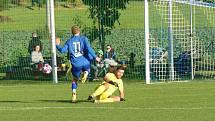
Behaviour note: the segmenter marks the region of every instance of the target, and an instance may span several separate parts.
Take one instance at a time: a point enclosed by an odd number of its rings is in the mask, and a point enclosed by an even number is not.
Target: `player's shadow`
[[[0,103],[15,103],[20,102],[22,101],[0,101]]]
[[[9,100],[5,101],[0,101],[0,103],[36,103],[38,102],[32,101],[22,101],[12,100]]]
[[[72,101],[70,100],[37,100],[35,101],[48,102],[54,102],[57,103],[55,102],[64,103],[72,103]],[[88,102],[90,101],[84,100],[77,100],[77,103],[81,103]]]

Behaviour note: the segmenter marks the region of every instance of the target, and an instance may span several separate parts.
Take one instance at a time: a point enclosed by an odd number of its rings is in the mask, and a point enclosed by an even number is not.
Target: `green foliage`
[[[111,44],[115,50],[117,54],[117,59],[120,60],[124,60],[129,61],[129,57],[131,53],[135,53],[136,55],[136,60],[140,62],[136,62],[140,64],[143,58],[144,52],[143,53],[144,47],[144,30],[139,29],[139,30],[132,29],[128,30],[124,29],[125,30],[113,30],[111,35],[106,36],[106,44]]]
[[[123,9],[122,10],[126,8],[126,4],[128,3],[128,0],[112,0],[108,1],[104,0],[83,0],[84,4],[89,5],[90,14],[90,18],[91,18],[95,21],[93,22],[97,22],[101,25],[105,25],[103,26],[112,28],[113,27],[115,22],[119,20],[120,12],[119,14],[119,9]]]
[[[203,2],[214,3],[215,3],[215,0],[203,0]]]
[[[82,22],[80,16],[75,16],[73,20],[75,25],[78,25],[81,29],[81,33],[86,36],[87,36],[90,41],[91,42],[95,40],[99,35],[99,33],[98,35],[99,31],[95,26],[89,27],[85,25],[87,24],[84,24],[83,20]]]
[[[2,11],[9,8],[9,6],[10,0],[0,0],[0,11]]]
[[[106,38],[106,43],[104,44],[111,44],[114,48],[115,49],[117,54],[117,58],[120,60],[129,60],[130,53],[135,53],[136,55],[135,59],[137,60],[136,62],[141,64],[144,58],[144,30],[142,29],[117,29],[112,31],[111,35],[107,35]],[[16,31],[12,31],[10,32],[1,32],[0,37],[0,57],[2,57],[0,61],[4,62],[3,65],[7,64],[12,65],[16,63],[18,57],[23,56],[29,56],[27,49],[29,42],[31,39],[31,35],[32,31],[29,32],[25,31],[18,32]],[[213,47],[212,49],[213,38],[209,38],[210,34],[215,30],[211,28],[196,28],[197,30],[197,36],[200,37],[201,41],[205,47],[203,48],[210,48],[211,51],[208,50],[208,53],[213,53],[215,50]],[[86,35],[90,40],[92,45],[96,50],[100,49],[100,42],[97,37],[97,39],[94,37],[98,36],[98,32],[96,28],[90,27],[89,28],[82,26],[82,34]],[[43,44],[43,55],[46,56],[50,56],[51,51],[51,44],[49,39],[43,36],[42,32],[45,30],[38,30],[38,36],[40,36],[43,38],[41,40]],[[71,30],[63,30],[61,31],[57,31],[56,35],[61,38],[62,42],[62,44],[71,36],[70,31]],[[154,29],[152,32],[152,35],[156,33],[158,37],[159,36],[166,36],[167,33],[163,31],[161,32]],[[64,56],[66,55],[60,54],[57,55],[60,56]]]
[[[35,31],[39,34],[37,35],[40,35],[40,38],[45,39],[49,39],[50,36],[47,29],[44,27],[42,28],[40,28]]]
[[[97,39],[95,38],[98,38],[99,34],[99,30],[94,26],[90,27],[87,27],[83,28],[82,33],[86,36],[87,36],[90,42],[93,42]]]
[[[104,49],[105,34],[106,36],[114,26],[115,22],[118,22],[120,25],[119,20],[120,15],[119,11],[120,9],[122,10],[126,8],[126,4],[128,3],[128,0],[108,0],[110,1],[102,0],[83,0],[83,3],[89,6],[90,16],[91,19],[92,17],[94,24],[94,25],[98,27],[99,34],[99,38],[101,42],[101,47],[103,51]]]
[[[0,41],[1,44],[0,47],[1,54],[0,52],[0,57],[4,57],[0,59],[3,63],[0,63],[3,65],[0,65],[0,66],[11,65],[16,65],[17,63],[18,58],[21,57],[30,56],[30,54],[28,52],[28,45],[31,39],[31,34],[32,32],[21,31],[21,32],[12,31],[10,32],[1,32]],[[51,48],[50,41],[46,39],[41,39],[41,40],[43,44],[43,55],[46,56],[50,57]]]

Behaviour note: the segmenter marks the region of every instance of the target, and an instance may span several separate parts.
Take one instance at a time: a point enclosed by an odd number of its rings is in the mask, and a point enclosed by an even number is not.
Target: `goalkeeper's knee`
[[[102,93],[99,97],[99,100],[103,100],[109,98],[107,97],[111,96],[106,93]]]

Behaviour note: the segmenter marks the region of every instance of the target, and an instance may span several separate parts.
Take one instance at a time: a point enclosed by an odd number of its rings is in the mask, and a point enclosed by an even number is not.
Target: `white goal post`
[[[159,82],[191,80],[195,78],[205,78],[209,79],[211,78],[215,79],[215,50],[213,49],[215,41],[212,33],[215,31],[215,5],[211,3],[206,3],[198,1],[192,0],[157,0],[149,1],[145,0],[145,55],[146,63],[145,62],[146,69],[146,83]]]

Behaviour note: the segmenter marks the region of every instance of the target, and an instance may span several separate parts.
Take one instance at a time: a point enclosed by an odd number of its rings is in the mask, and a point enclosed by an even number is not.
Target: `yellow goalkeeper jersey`
[[[108,79],[113,81],[114,83],[115,81],[118,85],[118,87],[114,86],[115,85],[110,85],[110,89],[111,87],[113,90],[117,90],[115,89],[119,88],[119,91],[123,91],[124,87],[123,88],[123,83],[122,79],[117,79],[117,78],[114,73],[107,73],[106,75]],[[104,80],[103,83],[106,83]]]

